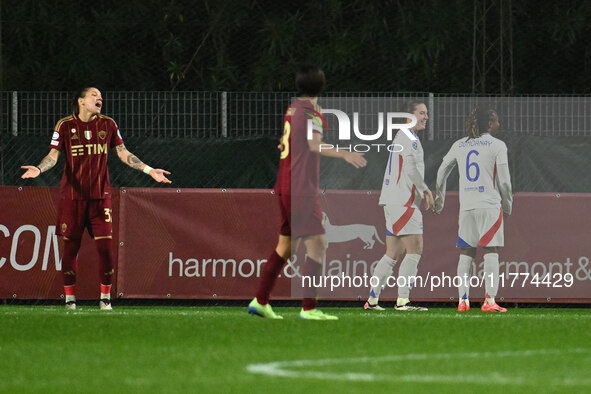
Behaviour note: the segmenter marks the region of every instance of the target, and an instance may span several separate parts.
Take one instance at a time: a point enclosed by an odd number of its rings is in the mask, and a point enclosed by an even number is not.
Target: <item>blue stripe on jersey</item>
[[[387,229],[386,230],[386,235],[389,236],[394,236],[394,234],[390,231]]]
[[[473,247],[470,245],[461,238],[458,235],[456,247]]]
[[[390,154],[388,166],[388,175],[391,175],[391,167],[393,151],[391,151]]]

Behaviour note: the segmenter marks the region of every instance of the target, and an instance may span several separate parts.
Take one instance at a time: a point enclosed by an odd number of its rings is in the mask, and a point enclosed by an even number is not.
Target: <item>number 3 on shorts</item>
[[[108,223],[112,221],[112,219],[111,215],[112,209],[108,208],[104,208],[105,217],[105,222]]]

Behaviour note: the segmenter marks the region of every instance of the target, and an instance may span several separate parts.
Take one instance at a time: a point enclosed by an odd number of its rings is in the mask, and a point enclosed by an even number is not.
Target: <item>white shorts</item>
[[[423,218],[420,209],[412,207],[385,205],[384,210],[386,222],[386,235],[391,236],[396,236],[416,234],[423,234]]]
[[[460,211],[459,218],[459,228],[456,247],[500,247],[504,246],[504,237],[503,214],[501,208],[493,208],[491,209],[476,209],[465,211]]]

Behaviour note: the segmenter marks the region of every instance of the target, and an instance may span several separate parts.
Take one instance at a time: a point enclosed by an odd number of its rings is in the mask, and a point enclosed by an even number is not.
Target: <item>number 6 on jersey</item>
[[[466,158],[466,176],[469,181],[473,182],[477,181],[480,175],[480,169],[478,165],[478,163],[474,162],[470,163],[470,159],[472,154],[479,155],[479,152],[476,150],[471,150],[468,154]],[[475,167],[476,171],[475,177],[471,177],[470,173],[471,167]]]

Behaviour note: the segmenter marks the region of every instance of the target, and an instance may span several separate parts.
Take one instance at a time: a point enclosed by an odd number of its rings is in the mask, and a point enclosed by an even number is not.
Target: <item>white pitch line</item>
[[[567,353],[584,354],[591,353],[591,349],[585,348],[576,348],[572,349],[546,349],[514,351],[482,352],[447,353],[421,353],[392,355],[375,357],[338,358],[311,360],[275,361],[277,362],[251,364],[247,366],[247,372],[277,377],[294,378],[304,378],[330,380],[363,381],[389,381],[423,383],[461,383],[484,384],[518,385],[531,384],[531,380],[524,377],[502,375],[497,373],[482,375],[459,374],[455,375],[397,374],[390,375],[367,373],[343,372],[344,373],[331,372],[291,370],[291,368],[320,367],[324,366],[373,362],[416,361],[424,360],[466,358],[525,357],[559,355]],[[559,386],[591,386],[591,379],[578,379],[565,377],[542,383]]]

